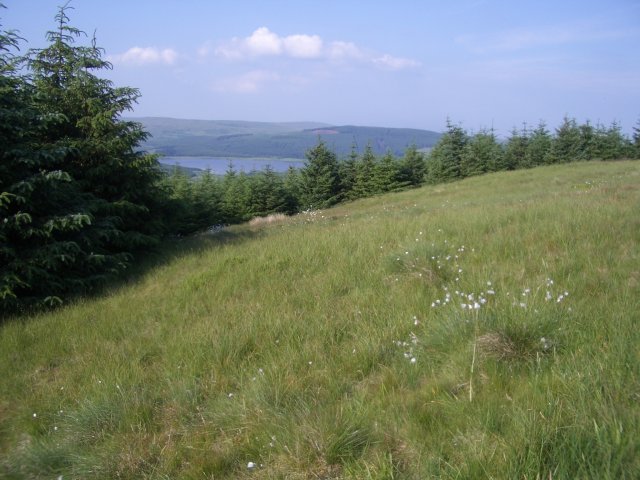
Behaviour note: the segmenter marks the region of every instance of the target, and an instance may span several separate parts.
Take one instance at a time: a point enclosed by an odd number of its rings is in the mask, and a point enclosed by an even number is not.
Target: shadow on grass
[[[225,245],[234,245],[262,236],[262,229],[252,228],[245,224],[232,226],[215,232],[206,232],[184,237],[174,237],[163,240],[154,251],[147,252],[136,260],[125,274],[107,283],[98,291],[89,295],[83,295],[82,298],[94,298],[112,292],[125,285],[138,282],[151,271],[171,262],[178,261],[184,257],[219,248]]]
[[[68,296],[62,304],[54,307],[39,307],[7,314],[3,317],[0,310],[0,325],[16,322],[26,322],[38,315],[69,306],[81,300],[97,299],[112,294],[125,286],[134,284],[144,278],[148,273],[169,263],[194,254],[218,248],[225,245],[236,244],[259,237],[263,232],[263,228],[253,228],[247,224],[231,226],[214,232],[206,232],[183,237],[172,237],[164,239],[152,250],[134,255],[134,259],[128,269],[122,274],[106,280],[100,285],[96,286],[90,291]]]

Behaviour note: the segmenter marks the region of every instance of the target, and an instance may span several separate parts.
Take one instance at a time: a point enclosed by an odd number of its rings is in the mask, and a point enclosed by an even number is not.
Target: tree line
[[[305,167],[298,169],[291,167],[283,174],[275,172],[268,164],[262,171],[237,172],[231,163],[223,176],[215,176],[208,170],[194,178],[190,178],[178,167],[161,182],[182,211],[179,224],[173,226],[176,232],[186,234],[212,226],[239,223],[255,217],[278,213],[293,214],[303,210],[327,208],[340,202],[420,186],[424,181],[426,166],[424,155],[413,146],[407,148],[403,157],[397,158],[389,152],[379,159],[374,155],[371,145],[367,145],[362,155],[358,154],[354,146],[348,158],[340,159],[320,139],[315,147],[306,152]]]
[[[534,128],[513,129],[507,140],[502,143],[491,129],[470,134],[461,126],[447,121],[446,130],[432,150],[426,154],[417,150],[416,146],[409,146],[402,157],[396,157],[390,152],[376,158],[369,144],[360,155],[354,146],[349,157],[339,159],[320,138],[318,144],[307,152],[305,166],[299,170],[291,167],[284,175],[277,174],[270,167],[258,172],[237,172],[231,163],[224,177],[216,177],[209,171],[191,180],[178,168],[163,181],[185,210],[176,231],[188,233],[214,225],[237,223],[256,217],[277,213],[290,214],[309,209],[326,208],[341,202],[428,184],[443,183],[486,173],[585,160],[611,160],[623,158],[640,158],[640,121],[635,128],[632,139],[625,137],[616,121],[607,127],[590,123],[578,124],[574,118],[565,117],[553,134],[543,121]]]
[[[400,159],[389,153],[377,158],[369,145],[360,154],[355,147],[347,158],[339,159],[322,140],[306,153],[305,167],[279,174],[268,168],[259,172],[237,172],[231,164],[225,175],[219,178],[208,171],[192,180],[178,170],[169,175],[162,173],[157,157],[139,150],[147,134],[139,123],[122,119],[122,113],[132,110],[141,93],[136,89],[116,86],[99,76],[100,71],[111,68],[93,38],[88,45],[76,45],[85,33],[69,25],[68,8],[63,6],[55,17],[55,29],[47,33],[47,47],[18,54],[22,39],[13,31],[0,30],[0,316],[59,304],[76,295],[95,291],[124,273],[134,262],[168,236],[185,235],[208,229],[213,225],[230,224],[274,213],[292,214],[303,210],[326,208],[341,202],[490,172],[579,160],[640,157],[640,124],[634,129],[633,140],[625,137],[616,123],[609,127],[580,125],[568,117],[553,135],[545,126],[513,132],[507,142],[499,142],[491,130],[469,135],[463,128],[448,121],[446,131],[432,151],[426,155],[410,145]]]

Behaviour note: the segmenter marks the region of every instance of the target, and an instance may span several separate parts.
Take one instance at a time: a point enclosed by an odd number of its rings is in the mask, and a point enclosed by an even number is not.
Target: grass
[[[167,246],[166,262],[100,298],[89,299],[48,314],[7,320],[0,328],[0,476],[7,478],[320,478],[416,479],[434,478],[607,479],[637,478],[640,474],[640,336],[638,325],[640,306],[640,162],[592,162],[502,173],[360,201],[275,222],[256,222]]]

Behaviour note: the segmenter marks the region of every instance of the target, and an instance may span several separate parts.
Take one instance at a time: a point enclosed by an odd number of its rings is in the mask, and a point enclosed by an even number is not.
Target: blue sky
[[[273,121],[314,120],[338,125],[347,124],[443,130],[447,117],[471,131],[493,126],[499,135],[507,136],[512,127],[545,120],[550,127],[558,126],[564,115],[608,125],[616,119],[628,134],[640,117],[640,0],[439,1],[307,0],[288,1],[198,0],[73,0],[70,15],[72,25],[93,35],[115,68],[103,74],[117,85],[140,88],[142,96],[133,115],[186,118]],[[29,42],[24,48],[43,47],[45,31],[54,28],[53,18],[62,0],[0,0],[8,8],[0,12],[3,28],[18,30]]]

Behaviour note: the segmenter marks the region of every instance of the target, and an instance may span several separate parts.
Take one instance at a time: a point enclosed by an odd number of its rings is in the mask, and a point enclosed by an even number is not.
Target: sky
[[[491,127],[505,138],[514,127],[535,126],[542,120],[553,130],[565,116],[607,125],[617,120],[628,135],[640,119],[640,0],[539,0],[535,1],[447,0],[361,0],[71,0],[70,24],[90,34],[77,42],[86,45],[93,33],[114,69],[99,74],[118,85],[139,88],[142,95],[132,115],[217,120],[279,121],[319,121],[327,124],[417,128],[442,131],[448,119],[472,132]],[[63,0],[0,0],[7,8],[0,11],[2,28],[18,30],[27,41],[21,50],[46,46],[45,32],[55,28],[54,16]]]

